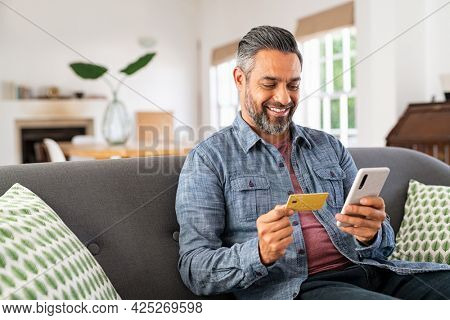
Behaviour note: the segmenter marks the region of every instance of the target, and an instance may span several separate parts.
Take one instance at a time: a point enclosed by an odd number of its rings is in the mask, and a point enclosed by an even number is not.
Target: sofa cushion
[[[49,206],[35,194],[21,185],[16,183],[0,198],[0,299],[120,299],[117,293],[102,269],[85,247]]]
[[[392,255],[392,259],[427,262],[434,262],[450,264],[450,187],[442,186],[426,185],[411,179],[409,184],[408,195],[405,205],[405,214],[399,231],[396,240],[397,245]]]

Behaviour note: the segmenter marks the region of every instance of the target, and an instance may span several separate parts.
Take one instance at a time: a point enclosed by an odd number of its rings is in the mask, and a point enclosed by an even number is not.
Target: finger
[[[293,227],[289,225],[289,226],[279,230],[278,231],[273,233],[273,239],[277,241],[280,240],[281,240],[291,235],[292,235],[293,231]]]
[[[348,215],[359,215],[371,220],[384,221],[386,215],[384,211],[378,210],[371,207],[366,206],[354,205],[349,205],[344,208],[344,213]]]
[[[290,221],[288,217],[283,217],[283,218],[277,221],[269,223],[269,230],[272,232],[277,232],[277,231],[285,228],[291,226],[291,225]]]
[[[336,220],[342,222],[349,224],[356,227],[365,227],[375,229],[379,229],[381,226],[381,221],[375,220],[371,220],[364,218],[356,217],[348,215],[340,214],[336,214]]]
[[[369,240],[373,238],[378,231],[378,230],[371,229],[369,228],[349,227],[340,227],[340,230],[352,235],[355,236]]]
[[[280,239],[279,245],[280,247],[285,249],[286,248],[293,242],[293,236],[291,235],[285,238],[281,240]]]
[[[360,199],[360,204],[365,205],[363,206],[368,206],[372,207],[376,209],[384,210],[385,208],[385,203],[383,198],[379,197],[365,197]]]
[[[266,223],[277,221],[285,217],[292,215],[295,212],[291,209],[286,208],[285,205],[281,206],[277,205],[274,209],[270,211],[266,214],[261,216],[262,221]]]

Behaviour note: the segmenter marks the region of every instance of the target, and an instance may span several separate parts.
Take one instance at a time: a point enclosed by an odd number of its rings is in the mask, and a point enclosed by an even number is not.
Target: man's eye
[[[263,87],[268,89],[272,89],[276,87],[276,85],[274,84],[263,84]]]
[[[291,85],[288,87],[290,89],[288,90],[295,91],[299,90],[299,85]]]

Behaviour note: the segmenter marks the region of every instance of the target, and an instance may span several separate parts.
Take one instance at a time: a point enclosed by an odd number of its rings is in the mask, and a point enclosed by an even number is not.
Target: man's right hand
[[[259,253],[261,261],[265,266],[272,264],[285,254],[287,247],[292,243],[293,239],[292,235],[293,231],[289,218],[294,212],[292,209],[287,209],[285,205],[277,205],[274,209],[265,214],[261,215],[256,222],[258,232],[259,246]]]

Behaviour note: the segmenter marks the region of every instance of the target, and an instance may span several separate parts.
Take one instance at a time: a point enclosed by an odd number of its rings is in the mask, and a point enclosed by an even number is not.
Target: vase
[[[105,111],[103,119],[102,128],[102,132],[105,139],[110,145],[118,145],[125,144],[130,136],[131,126],[131,121],[125,105],[114,95],[112,101],[108,105]]]

